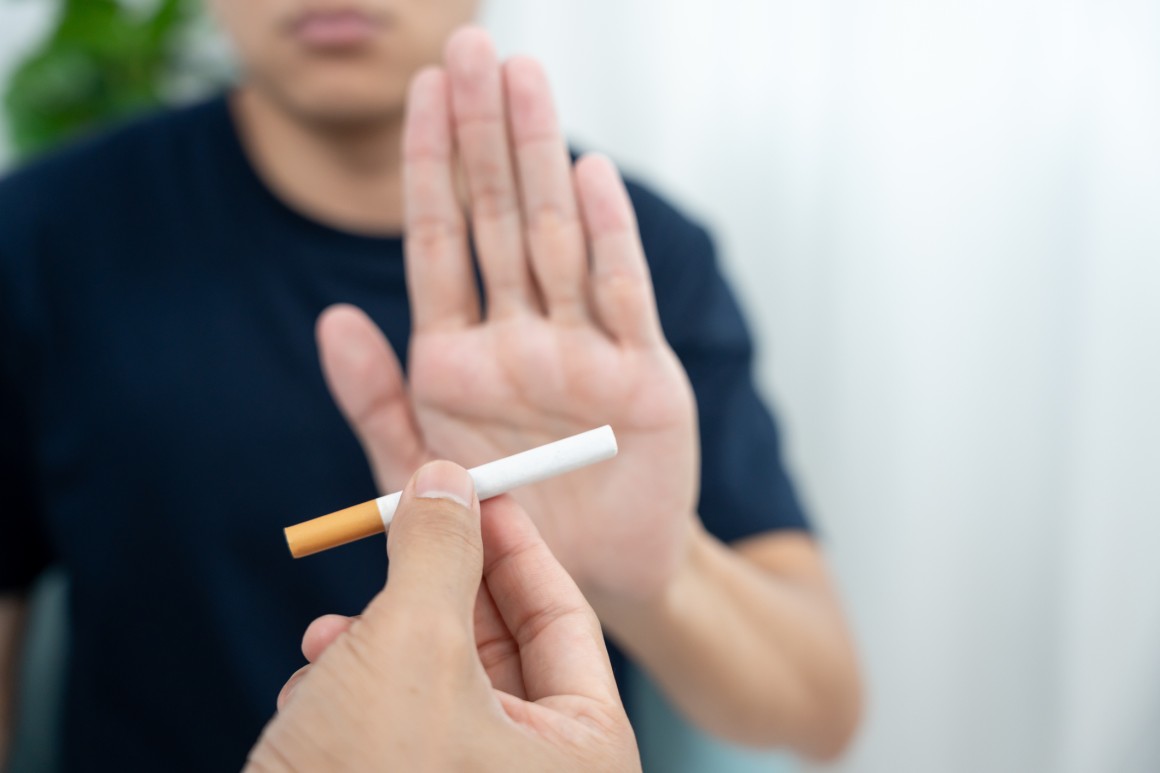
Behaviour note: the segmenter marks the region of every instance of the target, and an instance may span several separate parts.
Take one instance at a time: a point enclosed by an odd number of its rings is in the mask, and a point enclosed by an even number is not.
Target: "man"
[[[0,186],[0,330],[3,334],[1,583],[9,592],[6,616],[18,617],[20,592],[49,561],[60,561],[71,575],[71,651],[65,725],[65,769],[221,769],[241,761],[295,655],[285,644],[321,611],[357,611],[380,585],[381,560],[373,543],[291,563],[278,539],[281,526],[372,497],[375,491],[361,454],[319,379],[311,331],[315,318],[327,383],[371,462],[379,490],[397,490],[423,461],[439,456],[469,466],[610,422],[623,449],[615,462],[516,493],[553,551],[592,603],[612,640],[637,661],[692,721],[722,737],[829,758],[843,749],[857,721],[859,680],[838,604],[779,458],[776,431],[751,386],[749,336],[717,270],[706,234],[638,185],[625,190],[608,161],[588,156],[572,168],[541,69],[526,58],[499,65],[484,33],[467,28],[446,43],[446,69],[416,70],[438,60],[443,40],[475,11],[467,0],[330,5],[296,0],[254,0],[213,6],[243,61],[244,80],[232,97],[145,122],[39,163]]]

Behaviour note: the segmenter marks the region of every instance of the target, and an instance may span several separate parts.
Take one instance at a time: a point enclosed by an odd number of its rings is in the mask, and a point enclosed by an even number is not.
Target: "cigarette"
[[[605,426],[582,433],[476,467],[468,471],[472,478],[480,501],[614,457],[618,450],[615,436],[610,426]],[[399,504],[401,491],[387,495],[283,529],[292,557],[300,558],[386,531]]]

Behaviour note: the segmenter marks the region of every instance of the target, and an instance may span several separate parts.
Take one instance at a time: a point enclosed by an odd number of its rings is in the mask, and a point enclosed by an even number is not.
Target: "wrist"
[[[704,528],[697,515],[688,518],[687,534],[680,549],[655,583],[645,589],[635,588],[620,592],[593,590],[589,595],[589,600],[607,631],[612,637],[631,648],[633,641],[653,632],[667,630],[679,624],[704,588],[705,567],[715,541]]]

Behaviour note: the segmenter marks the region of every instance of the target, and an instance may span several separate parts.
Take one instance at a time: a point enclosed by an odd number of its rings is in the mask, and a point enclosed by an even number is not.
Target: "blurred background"
[[[760,379],[785,425],[788,458],[825,541],[856,630],[870,691],[866,724],[839,771],[1160,771],[1160,353],[1160,5],[1153,0],[717,0],[489,0],[483,17],[505,53],[531,53],[546,62],[570,136],[582,147],[603,150],[711,227],[761,344]],[[211,91],[229,75],[228,57],[191,0],[0,0],[0,82],[7,119],[0,157],[5,165],[100,121]],[[655,703],[640,727],[659,770],[800,770],[792,759],[727,749],[696,736]],[[29,726],[21,753],[30,771],[52,756],[41,726]],[[50,609],[61,588],[52,580],[43,591]],[[51,662],[51,638],[31,655]],[[52,680],[38,683],[36,699],[52,696]]]

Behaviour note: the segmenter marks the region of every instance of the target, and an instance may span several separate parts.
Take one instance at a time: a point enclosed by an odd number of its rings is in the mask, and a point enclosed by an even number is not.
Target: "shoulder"
[[[212,113],[221,107],[215,100],[188,107],[157,113],[78,140],[27,163],[0,179],[0,211],[5,215],[0,221],[0,249],[20,236],[30,236],[30,232],[75,223],[78,214],[92,209],[98,201],[105,210],[118,199],[137,193],[155,177],[159,161],[163,162],[195,137],[201,124],[212,119]]]
[[[650,267],[659,315],[669,341],[679,355],[708,347],[747,353],[751,346],[747,325],[727,280],[720,267],[713,238],[708,229],[673,203],[645,185],[631,178],[626,178],[626,186],[636,211],[642,244]]]
[[[650,266],[655,274],[658,269],[664,270],[669,262],[686,263],[691,259],[711,263],[713,259],[713,248],[711,236],[705,227],[671,200],[640,179],[623,169],[614,159],[623,179],[635,213],[641,238]],[[572,146],[570,151],[573,161],[578,160],[588,149]]]
[[[674,252],[685,253],[690,251],[697,253],[691,257],[711,258],[712,240],[706,227],[696,220],[672,201],[641,181],[631,176],[625,176],[625,184],[635,211],[642,241],[651,263],[665,259]]]
[[[718,265],[714,240],[708,228],[676,204],[646,184],[630,176],[625,176],[625,184],[636,214],[641,241],[648,261],[660,312],[663,318],[670,311],[679,313],[680,309],[722,281]]]
[[[217,104],[210,102],[147,116],[74,142],[23,165],[0,180],[0,323],[27,326],[43,305],[46,282],[74,272],[61,272],[61,266],[85,267],[97,256],[119,254],[137,239],[144,228],[173,196],[173,189],[194,164],[204,125],[215,119],[215,109],[226,115],[224,99]],[[94,273],[103,269],[93,265]]]

